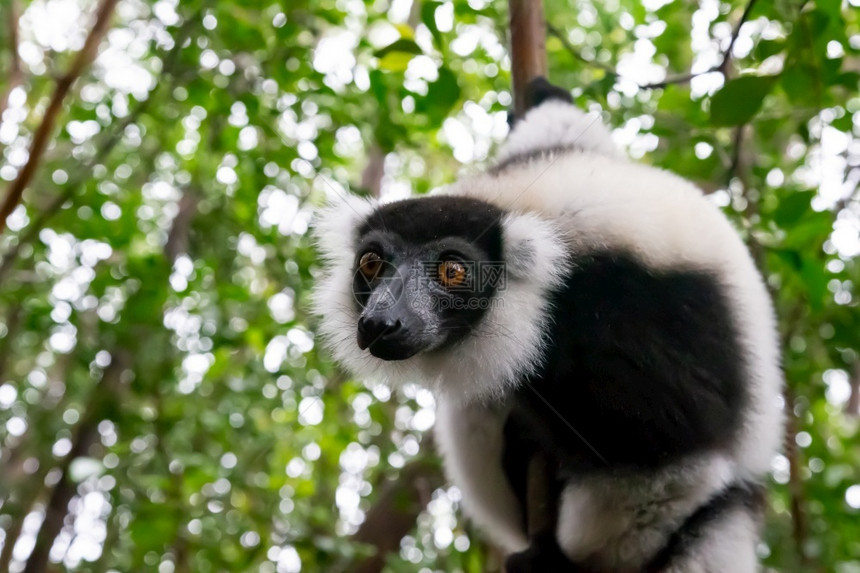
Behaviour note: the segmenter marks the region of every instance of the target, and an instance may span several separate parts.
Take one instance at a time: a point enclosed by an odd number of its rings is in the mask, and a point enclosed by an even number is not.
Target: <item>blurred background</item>
[[[499,0],[297,0],[267,1],[137,0],[1,0],[0,10],[0,192],[6,228],[0,236],[0,571],[284,572],[314,571],[465,572],[499,571],[499,556],[460,515],[460,491],[445,484],[433,447],[434,401],[430,393],[410,384],[397,391],[345,377],[318,349],[306,302],[319,268],[308,233],[315,207],[337,194],[358,193],[391,198],[426,192],[484,164],[505,135],[511,102],[507,4]],[[860,573],[860,320],[857,297],[860,248],[860,4],[859,0],[688,1],[644,0],[546,0],[550,77],[588,110],[602,110],[617,143],[638,160],[664,167],[696,182],[741,230],[775,294],[785,352],[789,422],[786,453],[774,460],[762,560],[773,570]]]

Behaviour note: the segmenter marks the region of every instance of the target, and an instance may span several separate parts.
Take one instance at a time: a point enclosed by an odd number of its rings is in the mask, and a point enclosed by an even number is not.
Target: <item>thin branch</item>
[[[749,0],[740,19],[734,28],[731,36],[729,45],[723,53],[720,63],[700,72],[688,72],[670,76],[661,81],[644,84],[634,83],[642,90],[662,89],[670,85],[686,84],[698,76],[719,72],[726,76],[731,60],[731,54],[742,27],[747,20],[757,0]],[[559,29],[547,22],[547,31],[561,42],[566,51],[576,59],[591,67],[602,70],[608,75],[620,79],[626,79],[612,66],[591,60],[583,56],[577,48],[571,44],[566,35]]]
[[[667,77],[666,79],[658,82],[653,82],[638,86],[644,90],[662,89],[670,85],[677,85],[686,84],[696,77],[718,71],[718,66],[714,66],[702,72],[690,72]]]
[[[82,166],[77,175],[65,185],[63,191],[54,197],[47,206],[40,210],[38,215],[23,234],[18,237],[18,242],[5,254],[0,262],[0,285],[4,281],[6,274],[10,271],[20,252],[21,248],[34,240],[52,217],[57,214],[65,203],[75,195],[78,190],[90,177],[94,166],[104,161],[112,150],[121,140],[126,127],[136,121],[140,115],[148,107],[151,97],[141,103],[119,123],[115,125],[109,136],[97,146],[98,152]]]
[[[86,39],[84,46],[77,54],[68,72],[57,80],[55,89],[42,121],[35,133],[30,148],[27,162],[10,185],[5,198],[0,206],[0,234],[5,230],[6,220],[20,202],[24,192],[32,179],[52,136],[55,124],[62,108],[63,102],[71,87],[87,66],[93,61],[99,44],[107,31],[112,14],[118,0],[103,0],[97,9],[95,24]]]
[[[120,399],[119,395],[122,385],[122,373],[129,367],[131,359],[129,354],[124,351],[116,351],[111,354],[112,358],[111,364],[106,368],[100,381],[92,391],[85,411],[75,431],[71,449],[60,464],[60,478],[51,491],[45,513],[45,517],[39,529],[34,547],[23,569],[23,573],[41,573],[47,570],[50,550],[56,537],[60,533],[69,510],[69,503],[75,495],[77,487],[70,475],[70,468],[73,461],[78,458],[89,455],[90,448],[99,443],[98,424],[107,417],[109,412]]]
[[[860,359],[856,359],[854,364],[850,379],[850,388],[851,392],[845,407],[846,414],[853,417],[860,417]]]
[[[546,26],[548,32],[559,40],[571,56],[590,67],[602,70],[612,77],[621,77],[616,69],[609,65],[586,58],[569,40],[564,32],[548,22]]]
[[[64,204],[75,195],[79,188],[90,178],[93,167],[106,160],[110,153],[121,140],[126,128],[137,121],[146,110],[159,90],[168,90],[172,85],[165,81],[159,81],[146,99],[141,102],[119,122],[111,125],[112,129],[107,137],[96,145],[98,152],[82,166],[65,186],[64,191],[55,197],[39,214],[18,239],[17,243],[0,259],[0,285],[11,269],[23,246],[33,241],[51,218],[58,213]],[[182,46],[194,24],[198,20],[195,14],[184,22],[174,39],[174,45],[163,59],[162,76],[171,74],[177,64]]]
[[[796,417],[794,413],[795,401],[793,392],[786,386],[784,393],[787,414],[786,419],[785,454],[789,462],[789,481],[788,486],[789,492],[792,523],[792,534],[796,551],[801,562],[809,565],[810,560],[804,549],[806,542],[808,529],[805,508],[806,503],[801,472],[800,452],[795,439],[798,430]]]
[[[726,178],[726,184],[730,183],[733,178],[744,175],[741,164],[742,160],[742,150],[744,134],[744,125],[740,125],[735,128],[733,139],[733,148],[730,166],[729,166]],[[744,188],[746,184],[744,180]]]
[[[420,513],[424,510],[432,492],[444,484],[444,477],[439,467],[422,459],[418,459],[411,462],[401,470],[396,480],[388,480],[377,488],[378,497],[367,513],[365,520],[353,537],[354,541],[372,546],[376,549],[374,554],[358,562],[344,563],[335,570],[350,571],[354,573],[378,573],[383,570],[388,554],[398,550],[402,538],[412,530]]]
[[[361,178],[360,187],[368,191],[372,197],[379,198],[381,190],[382,180],[384,176],[384,167],[385,153],[376,141],[369,150],[367,163],[362,173]]]
[[[10,0],[8,6],[8,15],[7,19],[8,31],[10,40],[9,44],[10,54],[10,68],[7,79],[8,83],[6,89],[0,99],[0,125],[2,122],[2,116],[8,105],[8,100],[12,91],[18,86],[23,83],[23,73],[18,51],[19,39],[18,31],[20,10],[19,9],[18,0]]]
[[[178,204],[179,210],[177,214],[174,218],[164,248],[164,256],[172,268],[178,256],[188,253],[191,234],[191,225],[195,215],[197,214],[197,207],[199,202],[199,198],[190,188],[186,188]]]
[[[728,46],[724,52],[722,61],[714,71],[720,71],[725,76],[732,57],[732,51],[736,41],[738,38],[742,27],[747,20],[757,0],[749,0],[740,19],[734,29]]]

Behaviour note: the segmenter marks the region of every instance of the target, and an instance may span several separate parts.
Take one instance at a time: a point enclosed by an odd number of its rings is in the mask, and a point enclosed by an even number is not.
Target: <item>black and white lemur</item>
[[[322,335],[334,357],[359,378],[391,382],[420,382],[437,395],[436,437],[450,480],[461,489],[464,510],[508,555],[507,572],[603,572],[748,573],[756,570],[763,482],[782,437],[780,358],[773,310],[765,285],[741,239],[721,212],[692,184],[660,169],[631,162],[616,151],[606,126],[576,108],[546,82],[535,82],[538,104],[516,123],[493,166],[434,195],[386,203],[352,197],[321,212],[316,233],[327,270],[315,297]],[[546,458],[557,518],[552,530],[530,538],[526,531],[527,468],[536,451]]]

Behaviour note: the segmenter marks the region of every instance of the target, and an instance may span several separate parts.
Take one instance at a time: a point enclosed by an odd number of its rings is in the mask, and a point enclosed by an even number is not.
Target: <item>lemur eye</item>
[[[382,268],[384,261],[378,254],[370,250],[362,255],[359,261],[359,271],[369,280],[375,279]]]
[[[461,285],[464,281],[466,277],[466,268],[461,262],[455,261],[443,261],[438,268],[438,279],[441,284],[446,287],[455,287]]]

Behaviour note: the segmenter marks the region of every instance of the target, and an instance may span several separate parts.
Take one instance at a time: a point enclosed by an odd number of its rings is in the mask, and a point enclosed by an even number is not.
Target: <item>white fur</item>
[[[327,268],[346,265],[352,267],[355,255],[353,242],[355,239],[354,234],[359,224],[368,217],[377,206],[375,201],[350,195],[338,198],[338,200],[318,212],[314,227],[314,237],[321,257],[325,262]],[[345,288],[341,285],[337,285],[338,291]]]
[[[464,508],[476,524],[508,551],[513,552],[525,549],[528,542],[521,526],[522,522],[516,497],[505,475],[500,471],[503,451],[503,436],[502,429],[507,411],[496,407],[474,404],[464,404],[456,400],[442,399],[437,404],[436,442],[446,461],[445,467],[449,480],[461,488]]]
[[[555,100],[548,100],[538,107],[531,109],[521,121],[516,124],[515,128],[496,156],[496,159],[500,164],[518,155],[529,154],[538,150],[570,146],[610,156],[620,156],[612,141],[609,131],[597,113],[587,114],[566,102]]]
[[[590,564],[596,568],[610,570],[635,568],[655,555],[667,542],[669,537],[698,507],[706,502],[713,494],[728,485],[732,477],[731,463],[720,456],[704,455],[688,459],[686,463],[635,476],[597,475],[572,482],[563,490],[557,529],[558,542],[565,554],[573,561],[596,560]]]
[[[573,481],[564,489],[558,533],[559,543],[569,556],[597,555],[608,567],[632,564],[660,546],[668,535],[694,508],[733,480],[760,479],[767,471],[783,435],[779,404],[782,382],[774,317],[768,293],[746,248],[724,215],[687,181],[656,168],[631,163],[617,155],[606,127],[565,103],[549,101],[532,111],[518,124],[498,157],[500,162],[541,149],[569,146],[575,151],[511,162],[492,173],[470,177],[448,188],[444,193],[480,198],[510,213],[504,222],[505,257],[510,270],[508,286],[475,334],[442,357],[430,351],[401,362],[382,362],[359,350],[355,342],[356,315],[350,288],[354,253],[349,248],[351,226],[334,216],[321,227],[336,230],[345,241],[343,256],[328,254],[328,276],[320,287],[316,310],[325,316],[320,330],[337,358],[359,376],[392,381],[418,381],[442,394],[436,432],[450,478],[463,490],[466,511],[503,547],[514,552],[525,544],[515,503],[499,464],[503,417],[489,406],[490,398],[506,395],[522,374],[532,371],[540,358],[546,314],[545,292],[559,281],[567,267],[568,256],[608,251],[624,252],[652,270],[684,269],[710,272],[718,278],[739,333],[750,399],[736,443],[724,454],[702,453],[663,469],[659,475],[624,479],[608,475]],[[738,511],[725,519],[725,540],[703,539],[701,555],[673,572],[753,572],[756,533],[750,516]],[[653,527],[635,521],[641,510],[658,524]]]
[[[760,527],[758,521],[745,510],[739,508],[728,512],[709,526],[709,534],[690,549],[689,554],[670,566],[665,573],[754,573],[759,571],[755,549]]]

